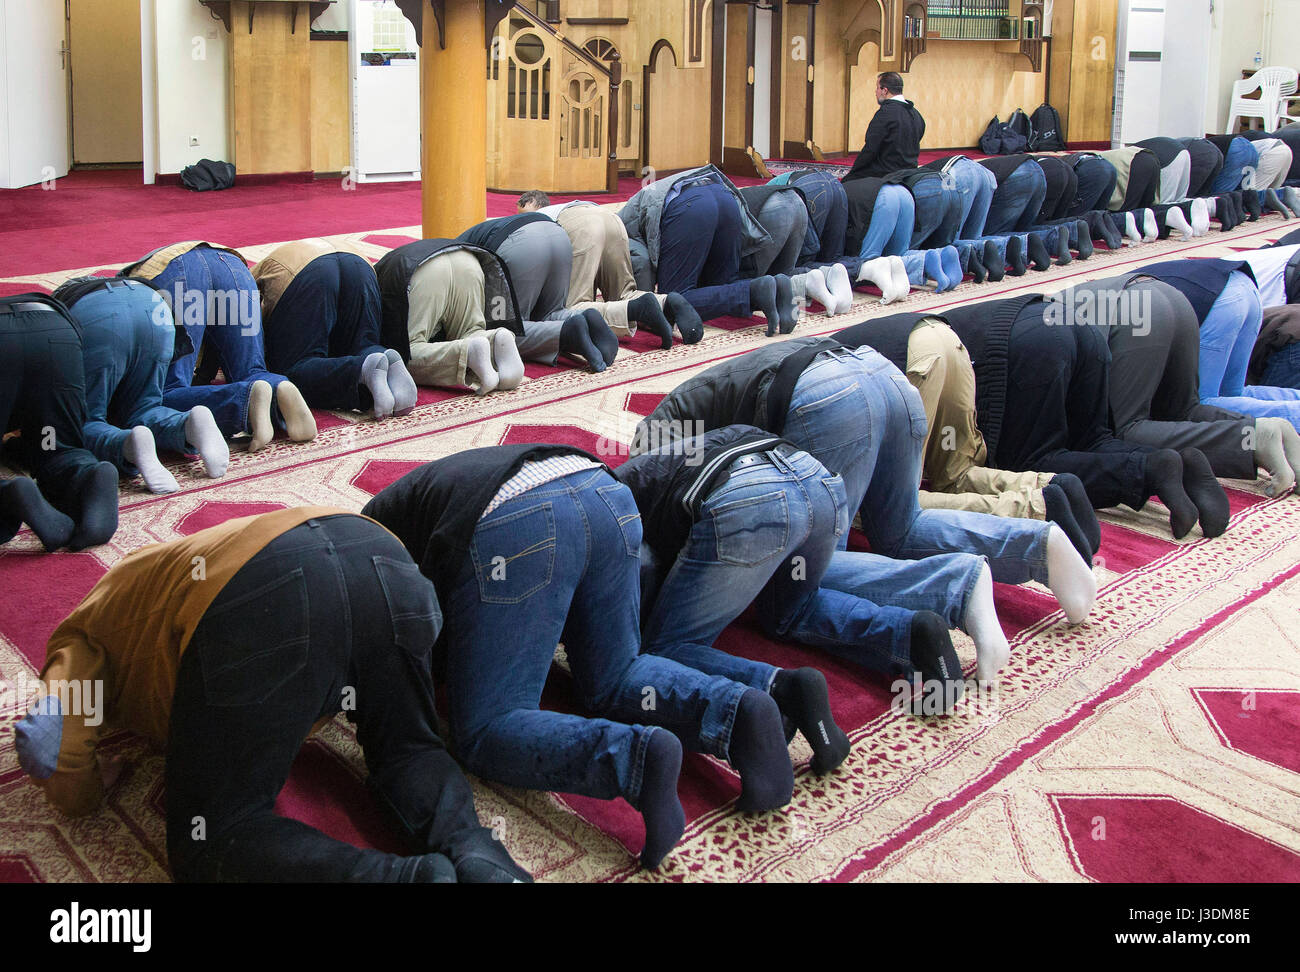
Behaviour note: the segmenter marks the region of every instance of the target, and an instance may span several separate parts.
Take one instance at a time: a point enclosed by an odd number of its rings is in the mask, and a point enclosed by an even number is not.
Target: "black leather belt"
[[[38,302],[22,302],[18,303],[0,303],[0,313],[21,313],[45,311],[54,313],[58,313],[57,309],[49,305]]]

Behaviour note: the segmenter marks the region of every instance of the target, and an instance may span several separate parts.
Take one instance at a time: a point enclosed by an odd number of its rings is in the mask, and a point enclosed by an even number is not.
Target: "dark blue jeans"
[[[1266,386],[1296,389],[1300,389],[1300,343],[1293,343],[1275,351],[1267,358],[1260,384]]]
[[[1211,192],[1217,194],[1240,189],[1247,167],[1257,167],[1259,159],[1258,152],[1248,138],[1236,137],[1230,141],[1228,150],[1224,157],[1224,164],[1211,183]]]
[[[962,195],[953,180],[946,180],[936,172],[935,177],[918,180],[911,188],[915,210],[915,219],[911,241],[911,249],[935,249],[952,244],[957,238],[962,222]]]
[[[630,491],[602,469],[581,471],[535,488],[503,503],[480,521],[458,577],[445,599],[448,643],[447,675],[453,743],[460,761],[474,774],[509,785],[638,803],[650,735],[662,726],[680,736],[685,747],[726,759],[743,684],[698,672],[665,658],[639,654],[639,553],[642,541],[641,520]],[[592,718],[538,709],[557,643],[564,643],[578,703]]]
[[[50,303],[43,306],[49,309],[12,311],[13,301],[0,300],[0,434],[15,430],[22,432],[15,458],[29,468],[43,495],[60,511],[80,522],[82,492],[99,462],[84,446],[83,430],[86,414],[83,355],[80,336],[72,321]],[[0,524],[0,539],[9,540],[3,534],[11,525],[16,533],[17,524]]]
[[[174,352],[175,329],[170,309],[158,292],[138,280],[113,280],[105,288],[85,295],[70,311],[82,329],[86,380],[87,418],[84,433],[87,447],[100,459],[113,463],[123,474],[134,475],[138,471],[124,458],[123,449],[133,427],[143,425],[151,430],[159,450],[188,452],[184,426],[189,414],[163,405],[163,383]]]
[[[993,236],[1026,231],[1033,225],[1042,207],[1047,190],[1046,181],[1042,168],[1035,160],[1029,159],[1016,168],[996,189],[992,198],[984,231],[986,235]]]
[[[1098,156],[1080,158],[1075,167],[1077,185],[1075,197],[1067,211],[1066,216],[1079,216],[1095,210],[1105,210],[1117,184],[1118,173],[1113,164]]]
[[[274,804],[304,739],[317,721],[349,705],[369,774],[368,787],[415,855],[440,851],[455,860],[462,849],[483,839],[468,783],[437,737],[430,656],[442,622],[435,592],[398,541],[381,527],[358,516],[337,516],[308,521],[271,542],[233,576],[206,612],[181,660],[172,706],[166,765],[167,839],[170,866],[177,881],[401,882],[416,877],[416,859],[351,846],[274,812]]]
[[[804,194],[811,217],[810,231],[800,256],[800,265],[807,266],[837,262],[843,255],[848,222],[848,197],[840,180],[828,172],[813,171],[802,175],[793,182]]]
[[[749,282],[740,280],[741,214],[736,199],[725,186],[715,183],[687,188],[664,208],[660,226],[660,253],[657,271],[657,287],[660,293],[678,293],[687,299],[704,320],[725,316],[750,317]]]
[[[313,259],[292,281],[264,323],[267,365],[284,375],[297,386],[310,406],[323,409],[354,410],[371,408],[368,392],[363,396],[360,381],[361,367],[367,355],[385,350],[380,342],[381,321],[381,297],[375,272],[364,258],[351,253],[331,253]]]
[[[264,359],[259,290],[247,266],[232,253],[203,247],[193,249],[171,261],[152,282],[170,304],[177,324],[184,327],[195,350],[172,361],[165,384],[164,405],[185,412],[200,404],[210,408],[222,433],[229,437],[250,431],[247,419],[249,393],[254,382],[261,379],[276,388],[286,377],[268,371]],[[192,386],[199,351],[207,339],[208,352],[218,355],[227,384]],[[278,428],[283,428],[283,421],[273,406],[272,413]]]

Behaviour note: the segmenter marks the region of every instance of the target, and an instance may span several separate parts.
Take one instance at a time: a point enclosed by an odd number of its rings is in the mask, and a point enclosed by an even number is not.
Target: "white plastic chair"
[[[1250,118],[1259,118],[1267,131],[1272,131],[1279,127],[1279,118],[1290,118],[1283,108],[1284,95],[1294,95],[1297,91],[1298,74],[1296,69],[1278,66],[1262,68],[1249,78],[1234,83],[1226,134],[1235,134],[1240,120]],[[1257,90],[1261,93],[1257,99],[1243,97]]]

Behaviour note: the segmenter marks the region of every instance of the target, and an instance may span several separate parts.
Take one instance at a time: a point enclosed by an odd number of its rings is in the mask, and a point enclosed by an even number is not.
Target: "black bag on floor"
[[[193,191],[207,191],[227,189],[234,186],[236,171],[232,163],[204,159],[183,169],[180,175],[182,184]]]
[[[1013,129],[1010,121],[1003,124],[996,115],[989,123],[979,141],[979,148],[985,155],[1012,155],[1026,152],[1028,148],[1028,139]]]
[[[1030,149],[1034,151],[1066,151],[1065,137],[1058,110],[1046,102],[1033,111],[1030,122],[1033,133],[1029,143]]]
[[[1027,147],[1034,137],[1035,129],[1028,115],[1018,107],[1009,118],[1007,124],[1011,131],[1024,139]]]

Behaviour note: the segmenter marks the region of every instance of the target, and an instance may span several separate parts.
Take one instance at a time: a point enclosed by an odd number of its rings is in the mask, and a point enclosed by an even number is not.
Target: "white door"
[[[757,8],[755,21],[754,90],[753,109],[754,113],[753,134],[753,148],[764,159],[773,157],[771,142],[772,50],[772,9]]]
[[[0,124],[4,125],[0,133],[0,188],[18,188],[65,176],[69,170],[68,91],[66,60],[66,17],[64,0],[0,0]]]

